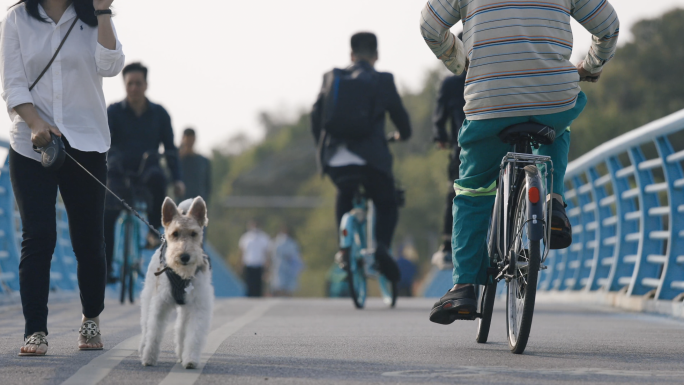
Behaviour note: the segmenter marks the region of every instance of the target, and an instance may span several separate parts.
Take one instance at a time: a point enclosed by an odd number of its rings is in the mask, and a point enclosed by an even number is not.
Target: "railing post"
[[[664,257],[663,268],[655,299],[671,300],[684,291],[684,183],[684,173],[669,140],[665,135],[656,139],[656,146],[663,163],[663,171],[667,185],[668,205],[667,210],[669,239]]]
[[[648,215],[649,210],[660,207],[657,196],[647,190],[647,186],[655,184],[651,169],[644,169],[640,166],[646,160],[640,147],[632,147],[628,152],[632,163],[635,168],[634,173],[637,186],[634,191],[638,197],[639,205],[639,212],[633,214],[639,218],[639,229],[638,233],[627,234],[619,241],[624,242],[638,242],[638,251],[634,258],[635,266],[627,295],[643,295],[658,286],[650,281],[659,278],[661,265],[650,263],[647,258],[651,255],[661,256],[663,251],[663,241],[651,238],[651,232],[663,229],[660,219]]]
[[[613,252],[613,247],[604,244],[605,240],[615,235],[615,226],[609,220],[606,224],[606,221],[613,216],[610,209],[609,201],[605,201],[608,197],[605,186],[611,179],[609,173],[602,178],[595,167],[591,167],[588,172],[589,185],[591,186],[595,204],[594,209],[594,226],[596,226],[596,231],[592,249],[593,251],[593,256],[591,260],[591,269],[585,289],[589,291],[597,290],[603,285],[599,284],[608,277],[610,270],[610,264],[604,262],[610,262],[609,258]]]
[[[625,258],[631,255],[636,255],[638,249],[638,245],[634,243],[626,243],[622,241],[626,234],[631,234],[638,231],[638,223],[634,220],[628,220],[626,217],[627,213],[635,212],[637,207],[633,197],[628,197],[624,194],[631,189],[627,177],[633,172],[634,166],[624,167],[617,156],[610,156],[607,161],[608,172],[611,176],[615,209],[614,217],[615,225],[615,236],[607,238],[603,241],[603,245],[614,247],[612,259],[603,263],[610,263],[610,272],[605,282],[602,286],[606,287],[609,291],[618,291],[629,285],[634,271],[634,263],[626,261]]]

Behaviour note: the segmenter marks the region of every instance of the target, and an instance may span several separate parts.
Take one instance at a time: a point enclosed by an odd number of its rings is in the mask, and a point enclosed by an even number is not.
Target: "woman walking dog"
[[[22,0],[10,9],[2,26],[0,41],[0,63],[4,97],[12,122],[9,158],[10,175],[23,226],[21,256],[19,271],[21,300],[25,319],[25,343],[18,355],[44,355],[48,350],[47,334],[48,296],[50,289],[50,264],[56,241],[56,196],[59,188],[68,215],[71,239],[78,264],[78,277],[83,315],[78,337],[78,348],[82,350],[103,349],[99,327],[99,316],[103,309],[106,279],[106,265],[104,251],[103,222],[105,190],[73,161],[77,161],[102,182],[106,180],[106,154],[110,144],[105,102],[102,87],[102,77],[116,76],[122,69],[125,58],[113,28],[110,7],[114,0]],[[49,169],[41,166],[41,154],[35,152],[33,147],[42,148],[52,141],[53,135],[63,141],[65,150],[74,160],[67,158],[59,169]]]

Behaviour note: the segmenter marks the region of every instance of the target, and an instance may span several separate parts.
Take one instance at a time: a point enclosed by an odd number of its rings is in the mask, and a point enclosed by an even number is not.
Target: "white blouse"
[[[50,68],[30,92],[29,87],[44,69],[61,42],[76,16],[75,8],[71,4],[56,25],[39,5],[39,12],[49,23],[41,22],[33,18],[27,13],[25,5],[21,4],[10,9],[1,27],[0,44],[0,72],[3,88],[2,96],[6,103],[12,125],[10,135],[11,147],[20,154],[39,161],[41,157],[32,150],[31,131],[28,126],[13,108],[24,103],[33,103],[42,119],[59,129],[73,148],[83,151],[102,153],[108,151],[111,141],[101,77],[114,77],[123,69],[125,57],[117,37],[116,50],[109,50],[98,43],[98,27],[91,27],[79,20]]]

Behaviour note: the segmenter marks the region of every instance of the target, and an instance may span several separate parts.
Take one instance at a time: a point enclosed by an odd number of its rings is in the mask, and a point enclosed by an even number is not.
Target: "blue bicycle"
[[[397,298],[397,283],[389,280],[379,272],[375,259],[375,208],[373,202],[363,191],[359,190],[355,195],[353,202],[353,209],[342,216],[339,232],[339,251],[336,256],[336,260],[346,272],[350,295],[356,308],[360,309],[364,307],[367,294],[367,278],[372,277],[378,280],[381,294],[384,303],[391,307],[395,306]]]
[[[136,286],[139,276],[143,276],[143,251],[146,245],[146,234],[147,226],[132,213],[128,210],[123,210],[117,221],[115,233],[114,252],[114,260],[118,263],[120,271],[120,302],[124,305],[127,296],[130,303],[134,303]],[[125,172],[125,184],[132,200],[132,207],[139,213],[145,213],[147,209],[147,203],[150,199],[148,191],[142,185],[140,180],[150,154],[145,153],[138,172]]]

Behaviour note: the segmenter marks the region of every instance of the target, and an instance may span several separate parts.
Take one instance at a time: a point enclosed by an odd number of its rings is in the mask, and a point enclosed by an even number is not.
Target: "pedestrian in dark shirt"
[[[107,110],[111,140],[111,146],[108,156],[108,186],[119,196],[130,199],[130,187],[126,187],[126,175],[137,174],[142,171],[139,179],[131,182],[142,184],[149,194],[147,214],[150,223],[157,228],[161,228],[161,207],[167,191],[167,179],[159,163],[159,146],[163,145],[166,162],[174,182],[174,193],[178,198],[185,195],[185,187],[181,179],[181,175],[170,116],[163,107],[148,100],[145,95],[147,88],[147,68],[139,63],[132,63],[123,68],[123,75],[127,97],[123,101],[110,105]],[[105,232],[106,252],[110,282],[115,281],[111,269],[113,254],[115,223],[122,209],[121,205],[108,193],[107,200],[107,209],[105,213]],[[149,247],[153,248],[159,245],[159,240],[151,231],[147,237]],[[145,161],[142,170],[143,158]]]
[[[434,127],[433,125],[434,140],[441,149],[451,149],[447,171],[450,185],[447,196],[442,229],[443,243],[440,248],[433,256],[433,263],[441,268],[451,268],[452,259],[451,252],[451,244],[453,220],[452,205],[455,194],[453,187],[454,181],[459,178],[460,154],[460,148],[458,142],[458,132],[465,119],[464,107],[465,103],[464,96],[464,87],[466,76],[465,70],[461,75],[448,76],[443,82],[439,91],[436,108],[433,117]],[[450,130],[447,132],[447,125],[450,121]]]
[[[184,199],[194,198],[200,195],[208,204],[211,192],[211,165],[209,160],[205,157],[194,152],[194,147],[196,136],[195,130],[187,127],[184,131],[180,147],[180,160],[182,179],[186,188]]]

